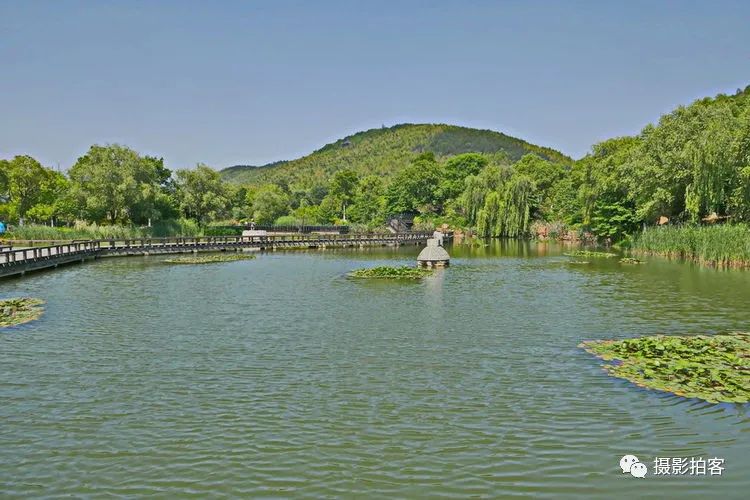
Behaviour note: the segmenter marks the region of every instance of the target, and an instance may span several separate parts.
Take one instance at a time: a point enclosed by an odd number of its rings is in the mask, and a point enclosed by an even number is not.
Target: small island
[[[349,273],[348,276],[354,278],[383,279],[408,279],[417,280],[432,274],[431,269],[409,267],[409,266],[392,267],[388,266],[382,266],[378,267],[358,269]]]
[[[0,300],[0,328],[10,327],[15,326],[38,319],[43,313],[43,308],[44,300],[33,298],[13,298],[9,299]]]
[[[750,403],[750,333],[734,332],[725,334],[690,336],[666,336],[660,335],[624,340],[600,340],[584,342],[578,346],[603,360],[614,362],[602,366],[608,374],[630,381],[641,387],[672,393],[682,397],[702,399],[711,403]]]
[[[222,254],[202,255],[186,256],[170,258],[164,260],[165,263],[174,264],[201,264],[220,263],[254,259],[256,256],[246,254],[234,253],[228,254],[224,253]]]

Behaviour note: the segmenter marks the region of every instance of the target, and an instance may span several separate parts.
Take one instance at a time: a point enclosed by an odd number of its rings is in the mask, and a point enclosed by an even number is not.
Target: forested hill
[[[525,141],[494,131],[440,124],[402,124],[388,128],[372,129],[343,138],[299,159],[274,163],[260,167],[246,166],[234,166],[222,170],[222,177],[226,180],[237,183],[266,183],[283,179],[288,184],[308,185],[327,182],[338,170],[349,169],[361,176],[374,174],[388,179],[406,167],[415,157],[424,152],[433,152],[438,158],[469,152],[476,152],[503,157],[507,163],[513,163],[529,152],[558,163],[571,163],[572,159],[555,150],[531,144]]]

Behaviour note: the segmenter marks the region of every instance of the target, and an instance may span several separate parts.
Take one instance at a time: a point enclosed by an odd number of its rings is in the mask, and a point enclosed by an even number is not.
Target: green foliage
[[[37,161],[29,156],[17,156],[9,161],[0,161],[0,216],[9,221],[17,221],[22,224],[26,219],[46,221],[51,220],[64,211],[62,205],[55,201],[66,193],[68,184],[64,176],[50,169],[44,167]]]
[[[367,224],[374,223],[378,224],[383,222],[385,218],[385,207],[384,188],[383,181],[377,176],[371,175],[365,177],[358,183],[355,195],[353,200],[354,204],[349,211],[349,217],[354,222]]]
[[[546,159],[560,163],[571,163],[569,158],[554,150],[533,145],[522,140],[489,130],[480,130],[441,124],[403,124],[388,128],[373,129],[358,133],[325,146],[309,155],[295,160],[270,164],[262,167],[238,166],[221,171],[224,178],[234,183],[256,185],[284,178],[289,184],[308,187],[315,183],[327,183],[335,173],[341,170],[350,169],[360,177],[376,174],[387,182],[412,163],[413,158],[424,152],[431,152],[439,159],[465,153],[483,153],[492,156],[496,162],[507,163],[518,160],[526,153],[534,153]]]
[[[198,164],[196,168],[191,170],[177,170],[176,178],[177,197],[180,209],[185,216],[201,223],[225,217],[229,212],[231,195],[227,187],[222,181],[219,173],[204,164]]]
[[[318,220],[323,224],[334,224],[338,219],[338,214],[340,213],[340,209],[342,205],[342,201],[338,197],[328,194],[321,202],[318,208],[317,215],[318,213]]]
[[[746,403],[750,401],[750,333],[735,333],[707,336],[655,336],[617,341],[610,340],[585,342],[578,346],[606,361],[618,361],[603,367],[611,375],[628,380],[642,387],[671,393],[685,397],[702,399],[712,403],[726,402],[735,403]]]
[[[600,237],[607,238],[614,241],[620,240],[626,234],[635,230],[637,227],[635,212],[627,201],[615,200],[608,202],[604,199],[599,199],[594,204],[591,219],[591,229],[593,233]]]
[[[575,162],[556,152],[499,133],[444,125],[404,125],[361,132],[326,146],[303,158],[257,168],[236,167],[219,174],[203,165],[171,175],[161,159],[143,156],[123,146],[93,146],[71,169],[68,177],[47,169],[28,156],[0,161],[0,217],[14,223],[24,220],[70,225],[79,220],[125,226],[155,224],[182,216],[204,226],[220,220],[231,222],[253,218],[260,223],[271,223],[285,216],[305,224],[356,223],[370,228],[383,223],[389,215],[410,211],[427,225],[446,223],[475,228],[486,237],[524,237],[530,235],[532,222],[543,228],[568,228],[614,241],[631,240],[639,227],[651,225],[663,214],[675,222],[696,222],[714,214],[733,223],[750,221],[750,87],[734,95],[701,100],[668,114],[636,136],[609,139],[593,146],[590,154]],[[740,255],[745,251],[734,247],[724,255],[714,249],[688,255],[710,255],[720,260]]]
[[[351,272],[349,276],[353,278],[388,279],[420,279],[433,273],[428,269],[404,266],[397,267],[381,266],[380,267],[359,269]]]
[[[311,205],[304,204],[294,210],[292,214],[294,218],[298,220],[301,225],[315,225],[323,223],[320,212],[320,207],[316,205]]]
[[[298,226],[303,224],[300,219],[292,215],[285,215],[278,218],[274,221],[274,225],[281,226]]]
[[[348,168],[335,173],[331,180],[329,191],[330,195],[338,199],[341,203],[342,209],[341,216],[344,220],[346,217],[346,208],[352,201],[356,192],[358,184],[358,177],[356,173]]]
[[[477,232],[484,237],[522,237],[528,235],[531,225],[531,214],[536,198],[536,187],[533,181],[526,175],[513,173],[505,182],[501,180],[498,186],[493,190],[489,190],[491,183],[484,183],[485,193],[478,195],[474,188],[473,181],[469,181],[467,189],[472,191],[463,198],[470,204],[477,199],[484,199],[484,204],[476,213]],[[472,211],[474,207],[468,205],[468,211]]]
[[[618,205],[632,212],[632,217],[624,217],[618,228],[603,228],[606,233],[621,235],[641,223],[654,223],[658,217],[665,216],[673,220],[695,222],[712,213],[729,216],[735,221],[746,221],[750,215],[750,124],[750,87],[733,96],[720,95],[712,99],[703,99],[661,117],[657,125],[649,125],[637,136],[609,140],[594,146],[592,154],[576,163],[573,169],[573,179],[578,188],[578,198],[583,225],[592,224],[597,204]]]
[[[385,195],[386,211],[390,214],[409,212],[428,212],[433,211],[437,208],[439,201],[439,186],[441,179],[441,169],[432,153],[423,153],[415,158],[409,166],[397,174],[387,189]]]
[[[73,196],[79,209],[81,218],[97,222],[106,220],[113,224],[117,222],[132,221],[138,223],[146,222],[150,218],[160,218],[161,214],[157,211],[157,200],[160,196],[160,182],[165,181],[166,173],[162,160],[143,156],[126,147],[117,145],[101,146],[95,145],[71,167],[69,174]]]
[[[458,197],[463,191],[465,187],[465,179],[469,176],[477,175],[489,164],[489,160],[487,156],[475,153],[465,153],[449,158],[443,166],[441,178],[439,184],[439,199],[444,202]]]
[[[256,223],[263,224],[271,224],[278,218],[288,213],[289,207],[289,200],[287,194],[278,186],[274,184],[267,184],[260,187],[254,196],[252,203],[252,216]]]

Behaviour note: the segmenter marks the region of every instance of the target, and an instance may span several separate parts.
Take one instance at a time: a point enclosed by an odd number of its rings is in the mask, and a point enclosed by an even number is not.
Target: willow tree
[[[683,149],[690,166],[691,182],[685,189],[685,208],[691,221],[696,221],[703,215],[714,213],[725,213],[731,184],[736,176],[735,161],[733,147],[738,123],[727,106],[712,111],[704,118],[705,126]]]
[[[471,224],[478,224],[479,213],[484,207],[486,203],[486,199],[489,193],[500,191],[513,172],[508,167],[490,166],[483,170],[477,175],[470,175],[464,180],[465,188],[459,199],[460,203],[465,215]]]
[[[514,175],[498,189],[486,194],[482,208],[477,211],[477,232],[484,237],[520,237],[528,234],[530,229],[532,209],[536,201],[536,186],[532,179],[525,175]]]
[[[505,208],[505,201],[502,195],[496,191],[492,191],[486,194],[482,208],[477,211],[477,230],[480,235],[484,237],[489,237],[500,236],[497,228],[501,219],[501,215]]]
[[[525,175],[514,175],[505,186],[504,199],[504,208],[501,219],[501,224],[498,225],[498,236],[517,237],[525,235],[529,232],[531,220],[531,212],[536,196],[536,188],[535,184],[531,178]]]

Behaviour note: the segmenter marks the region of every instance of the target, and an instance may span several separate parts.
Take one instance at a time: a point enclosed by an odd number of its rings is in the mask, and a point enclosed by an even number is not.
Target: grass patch
[[[9,327],[18,325],[38,319],[43,313],[42,305],[45,303],[42,300],[34,298],[13,298],[11,299],[0,300],[0,327]]]
[[[581,250],[577,250],[562,254],[571,257],[599,258],[610,258],[615,257],[618,255],[614,253],[597,251]]]
[[[690,259],[705,265],[709,265],[721,267],[750,267],[750,226],[743,224],[725,224],[710,226],[680,226],[648,227],[636,237],[633,243],[633,250],[649,254],[661,255],[669,257]]]
[[[256,257],[253,255],[234,253],[228,253],[226,254],[197,255],[177,257],[164,260],[165,263],[174,264],[204,264],[230,262],[244,260],[250,260]]]
[[[628,257],[624,257],[626,258],[621,258],[619,262],[623,264],[641,264],[646,263],[636,258]]]
[[[420,279],[431,274],[432,270],[406,266],[395,267],[385,266],[379,266],[381,267],[359,269],[349,273],[349,277],[358,278],[383,279]]]
[[[750,401],[750,334],[738,332],[708,336],[652,336],[618,341],[610,340],[587,341],[578,346],[606,361],[615,361],[602,367],[612,376],[625,379],[642,387],[672,393],[679,396],[702,399],[712,403],[728,402],[737,403],[746,403]]]

